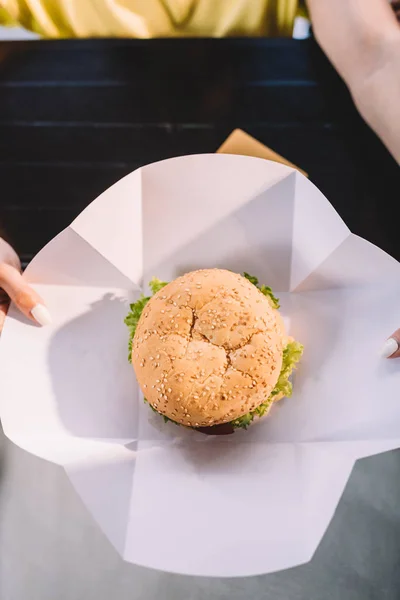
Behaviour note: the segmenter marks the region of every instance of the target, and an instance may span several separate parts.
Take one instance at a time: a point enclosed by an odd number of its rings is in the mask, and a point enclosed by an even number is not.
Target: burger
[[[167,421],[209,433],[225,427],[229,432],[239,427],[247,428],[254,419],[266,415],[274,402],[291,395],[292,385],[289,379],[302,354],[303,346],[287,336],[284,324],[279,312],[279,302],[269,287],[258,284],[258,279],[245,273],[244,276],[223,269],[206,269],[191,272],[169,283],[154,279],[150,282],[151,296],[143,296],[130,307],[130,312],[125,321],[130,330],[129,355],[146,402]]]

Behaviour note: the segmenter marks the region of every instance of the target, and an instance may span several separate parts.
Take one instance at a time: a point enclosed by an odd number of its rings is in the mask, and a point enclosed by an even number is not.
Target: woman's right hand
[[[386,0],[307,0],[316,39],[349,88],[360,114],[391,152],[396,161],[400,164],[400,48],[399,3]]]
[[[22,313],[31,320],[40,325],[48,325],[51,321],[51,316],[42,299],[25,281],[21,275],[19,259],[13,249],[5,242],[0,237],[0,333],[1,333],[10,302],[13,301]]]
[[[386,341],[382,350],[382,356],[385,358],[400,358],[400,329],[392,334],[390,338]]]

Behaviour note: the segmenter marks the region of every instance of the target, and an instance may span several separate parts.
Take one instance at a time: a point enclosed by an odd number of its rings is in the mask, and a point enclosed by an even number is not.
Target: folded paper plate
[[[55,319],[52,326],[40,329],[27,323],[13,308],[7,320],[0,348],[0,380],[1,418],[6,435],[25,450],[62,465],[79,495],[110,541],[128,562],[177,573],[210,576],[249,576],[291,567],[310,560],[332,517],[356,459],[400,446],[400,370],[395,363],[378,359],[379,344],[400,322],[400,264],[377,248],[351,233],[324,196],[298,171],[281,164],[248,157],[221,155],[200,155],[168,160],[139,169],[109,188],[35,258],[25,275],[46,300]],[[305,354],[295,380],[293,397],[276,405],[267,418],[254,423],[249,429],[224,437],[210,437],[164,422],[144,404],[127,357],[128,332],[123,322],[129,305],[153,275],[167,281],[187,271],[206,267],[220,267],[254,274],[278,294],[290,333],[305,345]]]

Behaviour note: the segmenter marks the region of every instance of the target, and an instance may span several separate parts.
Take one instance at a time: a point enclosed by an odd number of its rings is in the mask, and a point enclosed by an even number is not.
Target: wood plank
[[[0,165],[0,179],[3,191],[2,196],[0,213],[1,217],[8,208],[23,213],[26,209],[39,211],[45,209],[62,210],[69,209],[81,211],[101,193],[121,178],[139,166],[135,163],[121,167],[104,165],[88,165],[78,166],[70,164],[49,166],[44,164],[31,165],[27,164],[20,164]]]
[[[331,122],[332,116],[330,104],[319,88],[301,86],[288,90],[279,86],[269,87],[253,85],[239,87],[234,78],[227,75],[210,85],[205,85],[199,80],[186,81],[183,73],[182,79],[174,83],[170,81],[166,84],[160,80],[143,81],[118,87],[95,85],[85,87],[63,86],[3,87],[0,91],[0,115],[7,115],[7,120],[16,121],[102,122],[109,123],[202,123],[215,122],[224,123],[243,120],[254,123],[296,122],[309,124]],[[337,114],[335,121],[349,120],[354,112],[351,106]]]
[[[0,82],[18,83],[29,82],[74,82],[86,85],[88,81],[135,82],[140,78],[166,80],[180,78],[183,71],[192,79],[200,79],[206,83],[220,79],[221,73],[230,71],[239,83],[264,80],[270,85],[274,82],[316,81],[316,73],[309,55],[319,50],[312,39],[302,41],[286,39],[190,39],[166,39],[162,40],[65,40],[38,42],[2,42],[2,61],[0,67]]]
[[[28,263],[36,253],[54,237],[69,225],[78,215],[80,211],[78,208],[68,208],[60,210],[43,209],[33,208],[33,209],[21,211],[20,210],[4,209],[1,212],[1,220],[5,224],[8,241],[12,244],[24,263]]]

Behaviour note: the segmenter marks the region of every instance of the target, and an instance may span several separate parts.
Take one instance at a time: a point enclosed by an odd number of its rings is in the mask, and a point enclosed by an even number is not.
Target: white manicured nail
[[[393,354],[399,350],[399,346],[398,342],[394,339],[393,338],[389,338],[385,343],[382,349],[381,354],[383,358],[388,358],[392,356]]]
[[[31,314],[35,320],[36,320],[39,325],[44,326],[48,325],[52,323],[52,318],[49,311],[45,306],[41,304],[37,304],[31,311]]]

